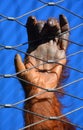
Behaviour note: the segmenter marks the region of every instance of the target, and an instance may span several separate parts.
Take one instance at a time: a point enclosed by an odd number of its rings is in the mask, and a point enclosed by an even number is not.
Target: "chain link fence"
[[[63,115],[57,117],[58,120],[68,123],[67,121],[61,120],[61,117],[66,116],[73,122],[71,124],[77,127],[77,130],[83,129],[82,116],[83,118],[83,96],[82,92],[83,72],[83,65],[82,67],[83,62],[82,55],[83,51],[82,49],[83,45],[82,42],[83,38],[82,35],[83,19],[82,8],[83,2],[82,0],[76,1],[71,0],[71,3],[69,0],[45,1],[40,0],[24,1],[5,1],[7,0],[3,1],[5,2],[1,1],[0,26],[0,33],[1,37],[0,42],[0,91],[0,130],[23,130],[25,129],[24,125],[23,114],[24,111],[31,113],[37,116],[39,116],[43,118],[44,119],[39,122],[34,123],[36,124],[30,124],[27,128],[40,123],[44,121],[49,120],[51,119],[56,120],[56,117],[49,117],[49,118],[27,110],[23,109],[23,106],[24,102],[44,93],[47,91],[60,93],[59,89],[64,88],[65,90],[64,95],[65,95],[63,99],[60,99],[62,103],[66,106],[63,111]],[[69,21],[70,27],[69,31],[70,33],[70,37],[68,41],[69,42],[69,46],[67,54],[68,62],[65,66],[69,71],[69,77],[63,85],[63,86],[53,90],[45,89],[35,85],[35,87],[42,89],[42,92],[34,95],[26,99],[24,99],[24,93],[22,88],[18,80],[19,79],[23,81],[29,83],[17,77],[18,72],[17,74],[15,71],[14,64],[14,57],[16,53],[20,53],[23,59],[25,54],[29,55],[26,51],[28,44],[27,36],[26,31],[26,21],[28,16],[33,15],[40,19],[47,19],[50,17],[54,17],[58,18],[58,14],[62,14],[66,15]],[[63,39],[66,40],[68,39]],[[29,68],[32,69],[34,68]]]

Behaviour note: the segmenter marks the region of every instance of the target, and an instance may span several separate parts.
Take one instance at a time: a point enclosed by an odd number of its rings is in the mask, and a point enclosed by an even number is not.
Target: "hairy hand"
[[[19,72],[23,70],[27,70],[26,71],[19,74],[18,77],[19,77],[36,85],[40,86],[44,88],[55,88],[57,85],[59,81],[61,73],[62,73],[62,67],[64,66],[60,65],[61,64],[66,65],[66,51],[68,44],[68,39],[69,34],[68,29],[69,31],[69,26],[66,18],[64,15],[60,15],[59,18],[59,22],[54,18],[50,18],[46,21],[38,21],[35,17],[31,16],[28,18],[26,26],[27,28],[29,43],[29,47],[27,53],[30,55],[26,55],[23,63],[22,60],[19,54],[16,55],[15,60],[16,71]],[[56,61],[56,63],[49,63],[46,61]],[[40,91],[41,90],[36,88],[36,91]],[[67,39],[67,40],[63,40],[66,39]],[[57,63],[61,63],[59,64]],[[27,89],[28,91],[28,88]]]

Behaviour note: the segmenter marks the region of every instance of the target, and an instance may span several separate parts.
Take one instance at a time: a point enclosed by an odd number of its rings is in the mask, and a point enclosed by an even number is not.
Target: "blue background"
[[[26,28],[14,21],[10,21],[6,20],[7,21],[0,22],[0,44],[13,46],[17,45],[21,43],[27,42],[27,35]],[[0,81],[0,104],[12,104],[24,99],[24,92],[18,80],[13,78],[1,78]],[[7,16],[16,17],[44,5],[36,0],[4,0],[0,0],[0,13],[3,14]],[[64,10],[54,6],[53,7],[49,6],[28,15],[24,17],[19,19],[23,24],[26,24],[27,18],[28,16],[33,15],[37,17],[37,19],[42,20],[46,20],[50,17],[55,17],[58,19],[59,14],[64,14],[68,19],[70,25],[70,29],[75,26],[83,22],[83,19],[81,19],[69,13]],[[23,113],[22,111],[17,110],[13,108],[3,108],[5,109],[0,109],[0,130],[18,130],[18,129],[23,127],[24,126]],[[0,50],[0,74],[11,74],[15,73],[14,61],[14,57],[17,52],[14,50],[8,50],[4,49],[6,50]],[[72,11],[81,16],[83,16],[83,0],[65,0],[64,2],[60,3],[60,5]],[[63,110],[63,114],[64,113],[68,112],[83,105],[83,102],[74,98],[68,96],[64,96],[61,100],[65,107]],[[83,97],[83,87],[82,89],[83,82],[81,81],[76,83],[75,83],[65,88],[66,92],[74,95],[79,97]],[[80,54],[70,57],[69,60],[68,65],[78,69],[83,70],[83,60],[82,53],[78,53]],[[83,35],[82,37],[83,31],[83,26],[71,31],[70,34],[70,40],[77,42],[83,45],[82,40],[83,42]],[[73,123],[78,124],[83,127],[83,109],[82,109],[78,111],[69,115],[68,117]],[[69,74],[70,76],[69,77],[64,84],[71,82],[82,77],[83,75],[83,74],[80,73],[69,69],[70,70]],[[67,54],[69,54],[82,50],[82,47],[70,43]],[[25,51],[26,52],[27,47],[27,43],[26,45],[20,47],[17,49]],[[17,105],[22,108],[23,107],[23,103],[19,104],[21,105]],[[21,56],[24,57],[24,54],[20,53]],[[0,17],[1,21],[2,17]],[[81,130],[79,129],[77,128],[77,130]],[[45,1],[48,2],[48,0]],[[53,1],[56,2],[56,1],[57,0]]]

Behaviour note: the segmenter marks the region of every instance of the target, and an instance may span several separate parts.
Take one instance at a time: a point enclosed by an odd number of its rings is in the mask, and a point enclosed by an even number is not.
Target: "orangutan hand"
[[[23,63],[19,54],[16,55],[15,60],[16,71],[19,72],[23,70],[25,70],[27,71],[21,73],[17,76],[36,85],[40,86],[44,88],[55,88],[57,85],[59,81],[62,71],[63,66],[61,65],[60,64],[66,65],[64,64],[66,64],[66,54],[65,54],[67,46],[68,46],[68,41],[63,39],[68,39],[69,34],[68,29],[69,31],[69,26],[66,18],[64,15],[60,15],[59,18],[59,22],[54,18],[50,18],[46,21],[38,21],[35,17],[31,16],[29,17],[26,25],[28,34],[29,43],[29,47],[27,53],[30,55],[26,55],[25,58],[24,63]],[[59,63],[46,63],[48,61],[56,61]],[[40,89],[36,88],[36,91],[40,91]],[[27,69],[29,69],[30,70],[26,70]],[[29,68],[34,68],[32,69]],[[28,86],[27,84],[26,87]],[[60,35],[61,34],[63,35]],[[30,56],[31,55],[33,56]],[[32,87],[31,88],[32,90]],[[28,91],[28,88],[27,89]]]

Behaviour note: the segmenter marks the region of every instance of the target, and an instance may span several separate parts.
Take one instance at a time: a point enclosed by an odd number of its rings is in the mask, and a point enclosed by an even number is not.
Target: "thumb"
[[[21,72],[19,71],[25,70],[25,68],[24,63],[23,63],[20,55],[18,54],[17,53],[14,60],[15,64],[16,72]]]

